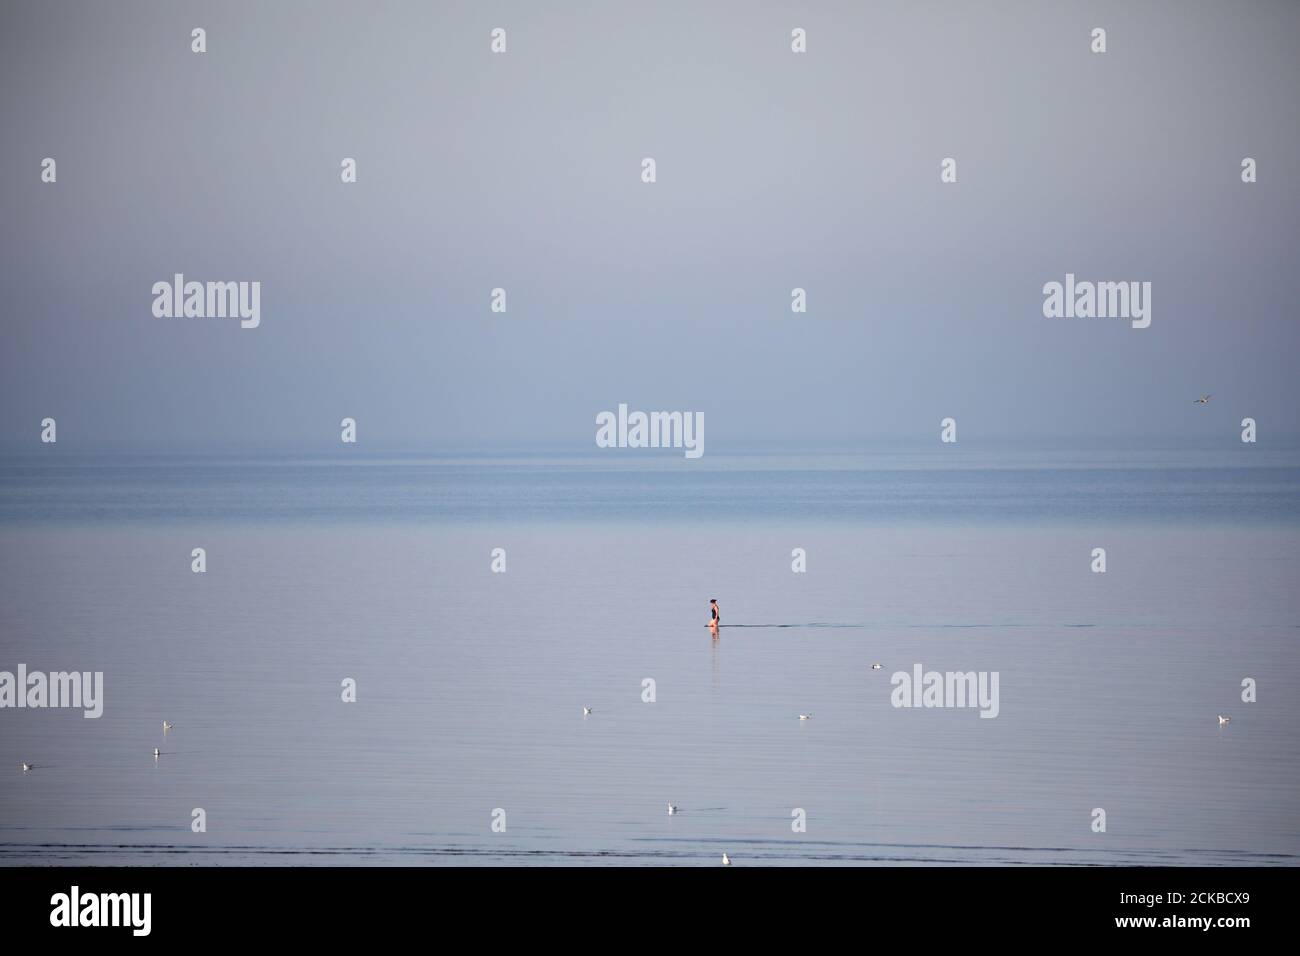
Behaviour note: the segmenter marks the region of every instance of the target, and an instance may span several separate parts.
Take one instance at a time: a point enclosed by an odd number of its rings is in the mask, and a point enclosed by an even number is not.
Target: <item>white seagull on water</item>
[[[722,865],[727,866],[732,865],[728,855],[724,852],[722,859]]]
[[[1218,722],[1220,726],[1226,725],[1230,722],[1231,718],[1230,716],[1218,715]]]
[[[586,716],[592,714],[592,708],[584,706],[583,709],[583,716]]]
[[[678,807],[672,803],[668,803],[668,814],[673,815],[678,812]]]
[[[154,758],[157,759],[161,755],[161,751],[157,748],[154,748],[153,753]]]
[[[812,715],[810,714],[803,714],[799,714],[799,719],[802,721],[811,719]]]
[[[174,725],[170,722],[165,719],[162,723],[164,735],[165,734],[174,729]]]
[[[25,762],[21,762],[21,767],[22,773],[26,774],[27,773],[34,769],[34,765]]]

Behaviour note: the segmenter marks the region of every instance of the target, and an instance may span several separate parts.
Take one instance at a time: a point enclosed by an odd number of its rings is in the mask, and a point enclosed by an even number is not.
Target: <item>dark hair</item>
[[[716,598],[712,598],[711,600],[710,598],[710,603],[716,603]]]

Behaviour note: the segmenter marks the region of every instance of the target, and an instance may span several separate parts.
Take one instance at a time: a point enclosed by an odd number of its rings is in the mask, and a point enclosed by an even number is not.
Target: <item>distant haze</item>
[[[357,419],[361,448],[541,442],[594,450],[595,415],[618,406],[705,412],[710,454],[753,441],[937,440],[940,418],[956,417],[962,442],[1015,434],[1089,440],[1149,436],[1233,442],[1243,416],[1259,421],[1260,446],[1299,436],[1300,5],[1293,3],[582,3],[221,3],[7,3],[0,12],[0,302],[0,445],[38,451],[40,419],[57,418],[60,452],[72,447],[338,449],[340,419]],[[1120,319],[1045,319],[1042,286],[1071,272],[1083,280],[1152,282],[1152,326],[1139,331]],[[150,286],[179,272],[194,280],[261,281],[261,327],[220,319],[154,319]],[[507,29],[508,53],[489,53],[489,31]],[[942,158],[957,158],[958,183],[939,183]],[[790,53],[791,28],[808,30],[808,53]],[[1090,53],[1089,32],[1107,28],[1108,53]],[[488,311],[493,287],[507,289],[508,313]],[[793,287],[807,289],[808,314],[790,313]],[[358,183],[340,183],[342,158],[358,160]],[[208,53],[190,52],[190,29],[206,28]],[[58,183],[40,182],[42,158],[57,159]],[[656,159],[658,182],[640,182],[641,158]],[[1259,182],[1241,183],[1240,161],[1257,160]]]

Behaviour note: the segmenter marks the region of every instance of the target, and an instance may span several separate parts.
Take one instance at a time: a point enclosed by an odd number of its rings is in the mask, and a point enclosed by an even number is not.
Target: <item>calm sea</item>
[[[5,455],[0,470],[0,670],[103,671],[105,715],[89,721],[76,710],[0,710],[0,863],[257,864],[703,864],[865,864],[1297,864],[1300,848],[1300,453],[1247,447],[1215,449],[760,451],[684,460],[679,453],[285,457]],[[998,672],[998,710],[892,707],[891,674],[923,670]],[[715,596],[727,625],[713,640],[704,625]],[[191,572],[192,549],[206,549],[207,572]],[[193,809],[206,811],[207,832],[191,832]],[[1093,548],[1106,549],[1106,573],[1093,573]],[[807,572],[791,572],[793,549],[804,549]],[[340,700],[344,679],[356,681],[356,703]],[[1241,700],[1248,677],[1258,700]]]

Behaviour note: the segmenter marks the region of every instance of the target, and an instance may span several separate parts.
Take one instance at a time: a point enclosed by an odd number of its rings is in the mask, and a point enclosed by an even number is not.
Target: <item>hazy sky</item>
[[[940,417],[955,416],[963,443],[987,436],[1208,436],[1234,441],[1242,416],[1259,420],[1261,442],[1300,434],[1300,313],[1300,3],[935,3],[795,2],[11,3],[0,11],[1,444],[38,449],[40,419],[57,417],[60,446],[337,448],[340,418],[357,418],[362,446],[434,449],[447,444],[553,442],[594,449],[595,414],[615,407],[704,411],[709,452],[756,439],[823,441],[937,435]],[[178,271],[190,279],[261,281],[261,327],[245,331],[233,320],[153,318],[151,286]],[[1041,286],[1070,272],[1082,279],[1151,281],[1152,326],[1137,331],[1120,319],[1045,319]],[[790,313],[792,287],[808,289],[808,314]],[[490,290],[507,289],[509,312],[489,313]],[[958,184],[940,184],[939,162],[957,159]],[[508,53],[489,52],[491,28],[507,29]],[[358,159],[358,183],[340,183],[342,158]],[[1090,53],[1090,30],[1105,27],[1109,52]],[[191,28],[206,28],[208,53],[190,52]],[[808,53],[790,52],[792,28],[808,30]],[[1258,183],[1240,182],[1244,156],[1258,160]],[[42,158],[57,159],[58,183],[40,182]],[[658,182],[640,182],[641,158],[657,160]]]

